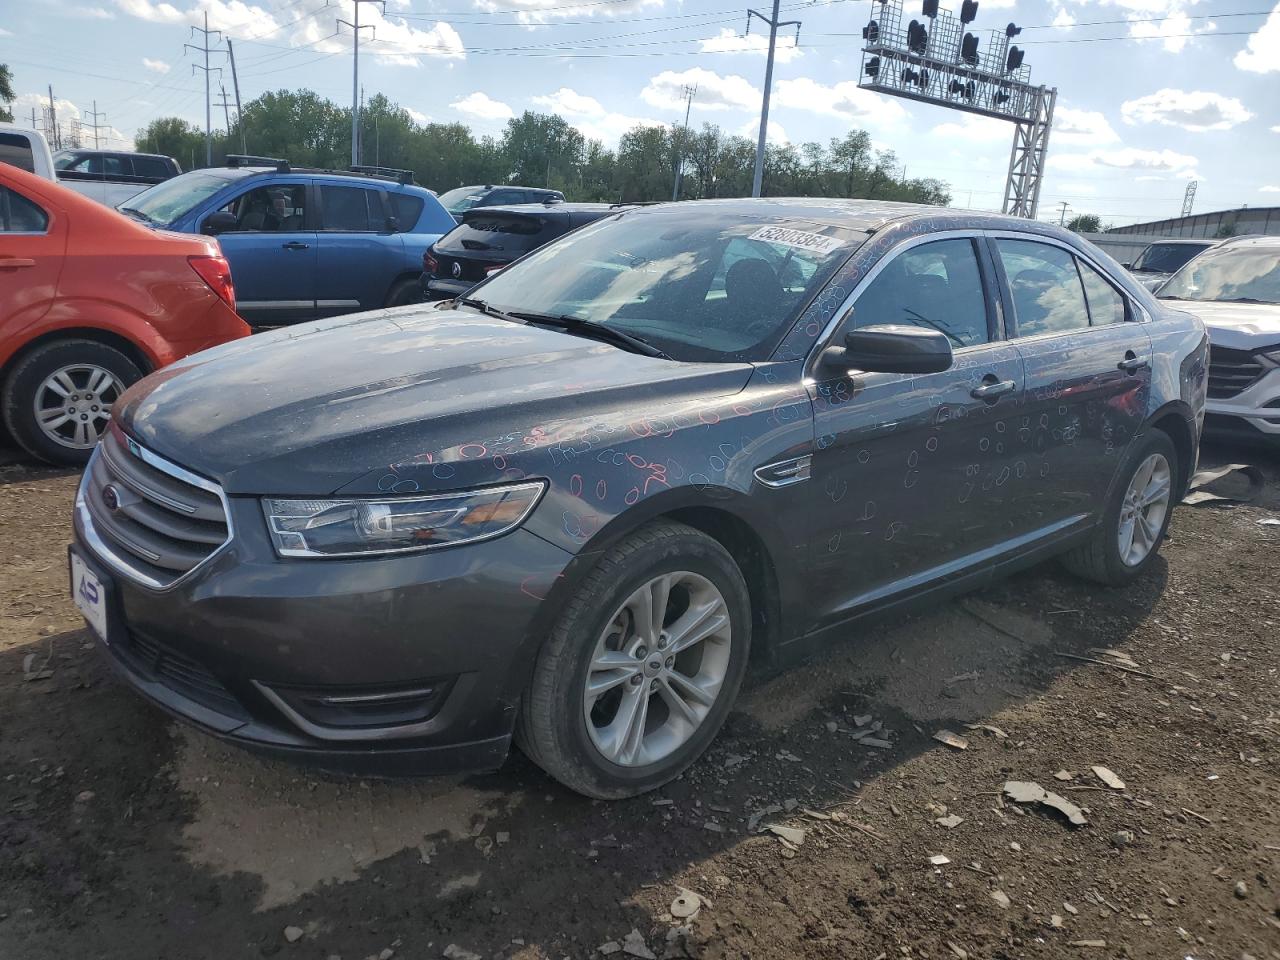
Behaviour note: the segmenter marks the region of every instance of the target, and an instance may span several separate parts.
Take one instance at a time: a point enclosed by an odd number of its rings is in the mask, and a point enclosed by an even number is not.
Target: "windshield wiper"
[[[149,224],[154,224],[159,223],[155,219],[135,208],[131,207],[119,207],[118,209],[122,212],[129,214],[142,221]]]
[[[642,355],[669,360],[673,358],[641,338],[610,327],[570,315],[551,315],[519,311],[511,313],[513,317],[533,324],[550,326],[575,334],[599,340]]]
[[[524,324],[524,320],[493,307],[485,301],[475,298],[461,297],[454,300],[455,306],[459,304],[471,307],[486,315],[510,322]]]

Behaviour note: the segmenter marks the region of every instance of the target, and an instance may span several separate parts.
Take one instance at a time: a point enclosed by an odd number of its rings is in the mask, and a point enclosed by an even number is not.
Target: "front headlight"
[[[414,551],[496,537],[519,526],[533,509],[545,488],[539,481],[450,494],[380,500],[346,499],[301,500],[265,499],[262,504],[270,533],[278,556],[316,558],[349,556]]]

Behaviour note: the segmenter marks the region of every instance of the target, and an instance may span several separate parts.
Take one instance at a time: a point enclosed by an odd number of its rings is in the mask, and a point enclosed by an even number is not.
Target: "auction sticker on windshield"
[[[748,239],[776,244],[815,252],[824,255],[844,246],[844,241],[814,233],[778,226],[763,227],[751,235]]]
[[[105,642],[109,642],[107,630],[107,617],[104,585],[73,550],[70,554],[71,584],[73,600],[94,632]]]

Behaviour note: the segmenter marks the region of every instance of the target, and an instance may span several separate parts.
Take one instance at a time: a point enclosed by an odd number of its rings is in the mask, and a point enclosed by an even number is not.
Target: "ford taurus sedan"
[[[230,741],[338,770],[419,772],[498,766],[514,741],[552,776],[588,796],[614,798],[650,790],[679,775],[716,737],[753,655],[789,661],[856,634],[859,619],[961,591],[1052,555],[1101,584],[1126,585],[1150,567],[1196,460],[1206,381],[1207,335],[1197,319],[1158,302],[1106,255],[1066,231],[1042,223],[914,206],[820,200],[727,200],[647,207],[612,215],[530,255],[454,302],[399,308],[291,328],[212,350],[135,385],[119,403],[112,431],[89,464],[77,497],[71,563],[76,601],[129,684],[171,713]]]

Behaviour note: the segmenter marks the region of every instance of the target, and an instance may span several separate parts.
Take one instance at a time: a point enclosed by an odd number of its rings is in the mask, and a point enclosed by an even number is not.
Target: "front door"
[[[1017,426],[1019,435],[1027,439],[1037,483],[1023,488],[1012,507],[1021,525],[1048,532],[1090,522],[1102,509],[1109,486],[1128,446],[1143,423],[1150,390],[1152,344],[1129,299],[1086,260],[1064,246],[1038,240],[997,237],[990,241],[1011,302],[1011,340],[1023,358],[1026,371],[1025,404]]]
[[[1017,534],[1004,521],[1002,506],[1019,480],[1018,454],[1010,433],[1020,400],[1023,372],[1018,351],[999,339],[993,275],[978,237],[958,236],[910,244],[887,255],[858,294],[851,314],[835,332],[832,342],[840,343],[847,328],[889,323],[919,325],[942,331],[950,338],[956,356],[951,370],[918,376],[850,371],[846,376],[819,372],[812,386],[816,443],[812,465],[813,509],[810,590],[814,629],[829,626],[857,611],[877,607],[899,592],[960,576]]]
[[[220,233],[217,239],[230,265],[237,296],[237,310],[248,323],[255,326],[281,325],[314,318],[317,269],[317,234],[308,217],[308,192],[306,183],[276,182],[245,191],[221,209],[236,216],[236,226],[231,230]]]

